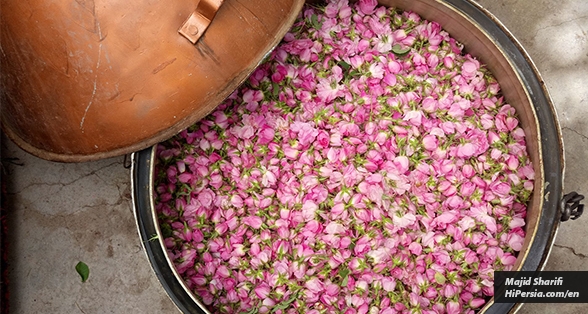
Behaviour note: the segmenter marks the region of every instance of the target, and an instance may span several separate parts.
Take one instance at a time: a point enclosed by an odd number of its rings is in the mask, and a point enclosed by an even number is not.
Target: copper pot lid
[[[36,0],[9,0],[2,3],[1,36],[1,114],[2,128],[9,137],[25,150],[44,159],[68,162],[88,161],[130,153],[153,145],[172,136],[208,114],[245,80],[271,49],[277,45],[293,23],[303,4],[304,0],[226,0],[174,1],[66,0],[48,1]]]

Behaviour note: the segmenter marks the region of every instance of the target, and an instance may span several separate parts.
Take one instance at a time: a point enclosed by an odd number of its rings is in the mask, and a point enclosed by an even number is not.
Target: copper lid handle
[[[183,24],[178,31],[182,35],[194,45],[204,33],[210,24],[224,0],[198,0],[197,8]]]

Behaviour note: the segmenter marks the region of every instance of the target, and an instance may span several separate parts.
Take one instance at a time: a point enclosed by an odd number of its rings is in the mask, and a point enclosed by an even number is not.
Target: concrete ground
[[[4,160],[3,165],[8,173],[8,196],[12,206],[9,213],[10,283],[10,313],[173,313],[177,312],[156,278],[142,249],[131,207],[129,170],[123,168],[123,157],[80,164],[64,164],[45,161],[25,153],[3,137],[2,142],[2,158],[15,157],[23,165],[15,165]],[[588,159],[588,104],[588,3],[584,0],[477,0],[506,25],[527,50],[541,72],[555,104],[561,124],[566,150],[565,190],[588,193],[588,171],[585,163]],[[551,270],[588,270],[588,216],[562,224],[546,269]],[[567,314],[588,312],[588,305],[560,304],[525,304],[520,313],[548,313]],[[90,278],[83,284],[74,268],[78,261],[83,261],[90,267]]]

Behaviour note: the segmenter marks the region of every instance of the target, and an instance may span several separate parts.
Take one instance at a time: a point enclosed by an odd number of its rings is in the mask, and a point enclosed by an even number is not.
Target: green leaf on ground
[[[84,282],[88,279],[89,275],[89,269],[88,265],[83,262],[80,261],[75,267],[76,270],[81,277],[82,281],[83,282]]]

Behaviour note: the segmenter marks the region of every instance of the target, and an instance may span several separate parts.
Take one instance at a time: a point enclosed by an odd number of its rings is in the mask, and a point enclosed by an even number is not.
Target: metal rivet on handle
[[[199,0],[196,10],[192,13],[182,25],[178,31],[183,36],[193,44],[195,44],[208,28],[224,0]]]
[[[188,32],[192,35],[197,35],[199,31],[197,26],[193,25],[190,25],[188,28]]]

